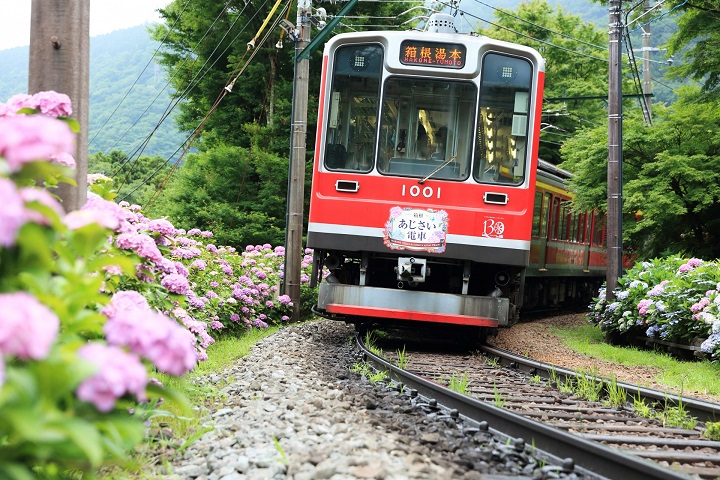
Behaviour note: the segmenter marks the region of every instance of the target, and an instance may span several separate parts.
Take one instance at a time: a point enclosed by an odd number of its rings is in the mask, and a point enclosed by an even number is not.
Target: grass
[[[130,479],[149,479],[162,478],[149,473],[158,462],[169,467],[172,457],[159,458],[156,452],[166,448],[174,452],[173,458],[208,431],[212,431],[212,427],[203,426],[205,414],[212,401],[220,398],[220,390],[227,385],[227,381],[217,385],[195,384],[193,380],[214,373],[220,373],[239,359],[249,354],[253,345],[259,340],[275,333],[280,327],[270,327],[263,330],[253,329],[241,337],[220,337],[208,349],[208,360],[198,364],[196,368],[185,377],[179,378],[159,373],[155,377],[167,388],[180,394],[184,399],[167,399],[160,407],[166,414],[152,419],[150,428],[170,429],[173,435],[173,439],[167,440],[160,438],[148,439],[147,443],[140,446],[126,465],[109,467],[100,472],[99,478],[111,480]]]
[[[615,346],[604,343],[604,334],[596,326],[587,325],[570,329],[551,326],[550,333],[560,338],[566,346],[579,353],[595,359],[631,366],[639,366],[655,368],[658,373],[652,380],[680,392],[693,391],[720,397],[720,384],[717,380],[720,375],[720,364],[714,364],[708,361],[684,361],[676,359],[667,354],[649,350]]]
[[[448,388],[458,393],[467,394],[469,390],[468,389],[469,384],[468,375],[466,371],[460,374],[453,373],[448,381]]]

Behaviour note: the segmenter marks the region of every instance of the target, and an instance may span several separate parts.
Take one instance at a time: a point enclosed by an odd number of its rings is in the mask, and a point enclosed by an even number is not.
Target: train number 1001
[[[430,198],[435,197],[439,200],[441,197],[441,188],[439,187],[435,190],[433,187],[427,186],[421,187],[417,185],[412,185],[408,189],[406,185],[403,185],[401,195],[404,197],[409,194],[409,196],[413,197],[417,197],[422,196],[426,198]]]

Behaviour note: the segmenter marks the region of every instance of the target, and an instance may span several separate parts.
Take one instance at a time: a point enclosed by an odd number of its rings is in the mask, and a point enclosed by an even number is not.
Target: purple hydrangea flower
[[[186,277],[180,274],[170,274],[163,277],[161,281],[161,285],[171,292],[178,294],[187,295],[191,290],[188,280]]]
[[[145,389],[148,382],[147,371],[136,355],[126,352],[120,348],[97,343],[90,343],[78,349],[78,356],[97,366],[98,372],[81,383],[77,390],[77,395],[79,399],[93,404],[100,412],[109,412],[114,406],[117,399],[128,393],[133,393],[141,401],[146,400]]]

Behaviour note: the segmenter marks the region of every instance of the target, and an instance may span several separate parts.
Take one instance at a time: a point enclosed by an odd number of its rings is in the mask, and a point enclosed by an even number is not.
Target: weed
[[[705,426],[704,436],[709,439],[716,441],[720,441],[720,422],[707,422]]]
[[[403,346],[402,350],[397,350],[397,366],[403,370],[407,368],[409,361],[409,357],[406,353],[405,346]]]
[[[566,381],[561,381],[557,383],[557,388],[558,388],[560,392],[564,393],[571,394],[575,393],[576,389],[572,379],[567,378]]]
[[[376,341],[377,343],[375,332],[371,331],[367,331],[365,337],[365,347],[372,353],[379,357],[383,357],[383,353],[382,349],[377,346]]]
[[[606,384],[606,388],[607,398],[606,403],[613,407],[619,407],[624,406],[627,400],[627,393],[624,388],[618,386],[616,377],[614,374],[611,379],[609,384]]]
[[[506,402],[506,401],[502,396],[499,390],[495,384],[493,388],[494,390],[494,405],[499,408],[503,408]]]
[[[592,402],[598,401],[603,388],[602,382],[599,378],[596,367],[587,372],[579,371],[576,380],[576,390],[575,392],[578,397]]]
[[[498,368],[500,366],[500,362],[498,358],[496,357],[492,357],[490,358],[486,358],[486,364],[494,368]]]
[[[369,380],[372,383],[376,383],[381,381],[388,377],[387,372],[383,371],[376,371],[366,362],[355,363],[351,368],[352,373],[358,373]]]
[[[463,394],[468,394],[468,375],[465,371],[462,375],[458,375],[453,373],[450,379],[449,378],[448,388],[456,392]]]
[[[694,429],[697,423],[697,419],[689,415],[689,414],[685,409],[681,398],[680,396],[677,406],[670,406],[666,397],[664,409],[657,414],[657,418],[663,423],[663,426],[678,427],[689,429]]]
[[[534,385],[536,386],[541,384],[542,380],[543,379],[539,376],[541,375],[533,375],[529,380],[530,385]]]
[[[655,418],[655,411],[651,407],[647,405],[639,393],[636,397],[633,397],[633,409],[636,415],[641,417],[650,419]]]
[[[372,373],[371,373],[368,378],[370,382],[374,384],[382,381],[386,379],[388,376],[386,371],[377,371]]]
[[[280,443],[277,438],[273,436],[272,439],[274,443],[276,448],[280,455],[280,462],[285,465],[288,465],[289,462],[286,454]]]
[[[560,384],[559,377],[554,367],[553,366],[550,370],[549,375],[549,380],[550,384],[554,386],[558,386]]]

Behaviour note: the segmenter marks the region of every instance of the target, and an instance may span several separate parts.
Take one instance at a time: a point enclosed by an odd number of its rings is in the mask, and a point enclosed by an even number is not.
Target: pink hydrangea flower
[[[87,177],[87,185],[91,185],[102,182],[111,181],[111,178],[107,177],[106,175],[100,174],[88,174]]]
[[[10,171],[17,171],[26,163],[39,160],[48,160],[51,156],[74,151],[75,136],[66,123],[52,118],[40,115],[5,117],[0,119],[0,155],[6,159]]]
[[[63,217],[63,223],[71,230],[77,230],[91,224],[96,224],[109,229],[113,230],[117,229],[119,225],[116,219],[107,215],[105,212],[93,209],[82,209],[72,211]]]
[[[26,187],[19,190],[21,197],[25,204],[36,202],[50,209],[61,219],[65,213],[63,208],[59,201],[47,191],[38,188]],[[32,208],[26,206],[25,213],[29,221],[44,225],[49,223],[46,215]]]
[[[47,357],[59,331],[60,321],[53,311],[41,303],[33,296],[26,292],[0,293],[0,353],[7,355],[13,355],[19,358],[40,360]]]
[[[172,224],[172,223],[165,219],[155,219],[145,223],[141,228],[150,231],[157,232],[163,235],[171,236],[176,234],[177,232],[176,228]]]
[[[653,301],[648,299],[644,299],[639,302],[637,306],[639,313],[639,315],[643,316],[647,314],[648,310],[651,305],[652,307]]]
[[[63,116],[69,116],[72,114],[72,110],[70,98],[66,95],[51,90],[36,93],[31,100],[35,105],[43,114],[54,117]]]
[[[37,106],[33,100],[33,96],[26,94],[17,94],[12,96],[7,100],[6,105],[10,113],[14,115],[18,111],[23,108],[37,108]]]
[[[125,312],[133,310],[138,310],[150,312],[151,308],[146,298],[141,294],[135,291],[127,290],[129,291],[119,291],[113,295],[109,303],[102,309],[102,313],[110,319],[112,319]]]
[[[72,168],[76,168],[77,164],[75,158],[71,154],[65,152],[54,154],[49,156],[49,162],[57,164],[67,167]]]
[[[107,225],[120,225],[128,219],[131,214],[114,202],[106,200],[100,196],[88,191],[85,205],[83,205],[82,210],[92,210],[97,211],[108,217]],[[107,227],[117,229],[117,226],[115,227]]]
[[[159,370],[172,375],[181,375],[193,369],[197,361],[197,356],[195,350],[195,338],[193,334],[168,317],[160,313],[141,309],[128,309],[112,317],[104,326],[104,331],[107,341],[113,345],[128,347],[134,352],[149,359]]]
[[[93,404],[100,412],[108,412],[114,407],[117,399],[128,393],[133,393],[141,402],[146,400],[145,388],[148,382],[147,371],[136,355],[126,352],[120,348],[97,343],[90,343],[78,349],[78,356],[95,365],[98,369],[97,373],[81,383],[76,392],[79,399]]]
[[[12,181],[4,178],[0,178],[0,205],[3,205],[0,209],[0,246],[8,247],[14,245],[16,240],[17,235],[22,225],[28,221],[28,216],[20,193]]]
[[[116,242],[117,246],[122,249],[134,250],[139,256],[147,259],[157,264],[161,264],[163,257],[154,240],[149,236],[145,234],[133,233],[122,233],[117,237]]]

